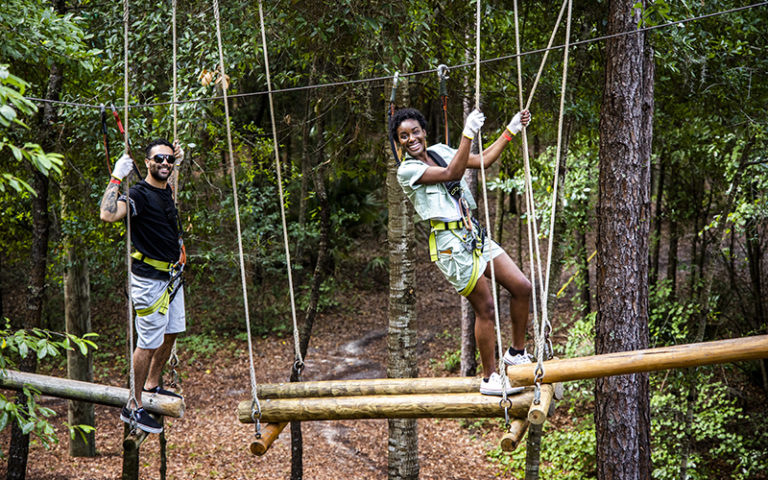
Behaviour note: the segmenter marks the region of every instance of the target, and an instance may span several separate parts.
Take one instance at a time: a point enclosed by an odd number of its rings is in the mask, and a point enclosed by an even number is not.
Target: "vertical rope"
[[[178,140],[178,118],[177,75],[177,0],[172,0],[172,21],[173,75],[172,100],[173,134],[173,141]],[[174,341],[169,359],[173,371],[172,384],[175,386],[178,375],[176,371],[179,361],[177,351],[177,342]],[[172,178],[172,189],[174,200],[178,202],[178,186],[179,170],[175,169]]]
[[[296,362],[299,368],[303,367],[303,361],[300,346],[294,292],[287,226],[281,168],[279,156],[279,148],[274,111],[272,88],[267,44],[266,42],[264,18],[263,13],[262,0],[259,0],[259,12],[261,28],[261,33],[268,91],[268,95],[271,119],[274,151],[278,185],[281,216],[287,269],[293,326],[294,345]]]
[[[173,54],[173,82],[172,101],[173,109],[172,107],[173,117],[173,139],[178,140],[178,123],[177,119],[178,117],[177,78],[177,0],[172,0],[172,32]],[[176,186],[174,186],[174,191],[176,190]],[[177,182],[177,177],[176,178],[176,184]]]
[[[572,6],[571,0],[565,0],[560,10],[556,24],[550,37],[547,49],[538,71],[531,91],[525,106],[523,106],[518,13],[516,0],[514,0],[514,10],[519,93],[519,101],[521,109],[528,109],[545,64],[548,52],[561,22],[564,11],[568,7],[563,75],[561,81],[560,111],[558,125],[558,141],[557,141],[555,174],[546,266],[546,270],[541,267],[541,256],[538,238],[538,230],[530,169],[526,129],[522,130],[523,151],[525,171],[526,195],[526,202],[528,214],[529,250],[531,257],[531,275],[533,288],[534,332],[536,347],[537,363],[535,376],[539,382],[544,375],[544,370],[543,366],[545,346],[551,326],[548,316],[548,295],[553,244],[553,235],[558,185],[559,166],[562,144],[562,134],[564,103],[570,33]],[[537,297],[540,302],[541,310],[541,323],[537,319]]]
[[[507,398],[506,388],[508,384],[503,359],[504,354],[501,333],[499,314],[494,262],[493,261],[492,231],[490,222],[486,178],[483,155],[483,147],[481,131],[479,129],[476,138],[478,143],[481,168],[480,168],[483,187],[484,210],[489,256],[489,263],[491,275],[491,286],[494,308],[494,314],[495,326],[499,356],[498,370],[503,380],[502,385],[502,403],[507,404]],[[475,108],[480,110],[480,36],[481,14],[481,1],[477,0],[476,15],[476,46],[475,67],[476,71],[475,88]]]
[[[564,118],[564,106],[568,67],[570,33],[572,6],[572,0],[567,0],[568,10],[565,38],[562,75],[557,137],[557,144],[555,162],[554,182],[551,207],[549,233],[544,288],[542,293],[544,300],[544,308],[547,308],[549,293],[550,276],[554,234],[555,220],[558,194],[560,158],[562,153],[562,134]],[[537,353],[537,375],[544,376],[544,346],[549,340],[549,333],[552,327],[546,310],[544,310],[540,328],[540,340],[542,347]],[[552,346],[549,342],[547,352],[551,355]]]
[[[555,157],[555,165],[554,182],[552,198],[552,209],[550,217],[550,222],[546,268],[545,286],[544,290],[548,295],[549,287],[550,273],[553,245],[556,205],[559,182],[559,173],[560,159],[562,152],[562,134],[564,119],[564,105],[568,70],[569,50],[572,4],[572,0],[567,0],[568,10],[566,25],[566,30],[563,59],[563,69],[561,81],[561,89],[558,124],[556,156]]]
[[[133,358],[134,346],[133,323],[133,308],[131,294],[131,216],[129,182],[130,174],[125,177],[124,190],[126,198],[126,254],[127,276],[127,290],[128,294],[127,305],[127,330],[129,342],[129,395],[128,408],[137,407],[138,403],[135,394],[135,375]],[[128,0],[123,0],[124,48],[124,117],[125,121],[124,134],[124,153],[129,154],[128,116],[129,92],[129,46],[129,7]]]
[[[525,109],[529,109],[531,103],[543,70],[560,24],[567,4],[569,0],[564,0],[553,30],[541,61],[539,69],[536,76],[528,98],[525,105]]]
[[[227,94],[228,84],[226,76],[220,24],[219,5],[218,0],[213,0],[213,4],[218,48],[222,91],[225,115],[231,178],[234,200],[235,217],[238,240],[238,248],[243,299],[248,341],[251,391],[254,404],[258,405],[256,377],[253,355],[253,347],[252,343],[245,269],[238,198],[231,130],[231,123],[228,105],[228,98]]]
[[[534,258],[534,247],[533,245],[536,240],[531,223],[535,223],[535,211],[532,211],[532,203],[530,193],[530,165],[529,161],[526,128],[522,128],[522,138],[524,165],[525,181],[525,189],[526,211],[528,214],[527,225],[529,245],[530,272],[532,287],[533,327],[535,343],[538,349],[539,343],[539,329],[535,327],[538,325],[538,297],[536,275],[536,268]],[[524,110],[523,99],[523,88],[521,71],[519,29],[519,22],[518,15],[517,0],[513,0],[515,28],[516,60],[517,64],[518,97],[520,110]]]

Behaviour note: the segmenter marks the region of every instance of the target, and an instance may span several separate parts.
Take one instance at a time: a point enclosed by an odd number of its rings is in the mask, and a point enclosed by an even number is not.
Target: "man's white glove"
[[[523,127],[528,125],[530,121],[531,117],[529,110],[525,110],[517,113],[506,127],[509,132],[513,135],[515,135],[521,131]]]
[[[174,144],[174,151],[175,163],[176,167],[180,166],[184,159],[184,151],[181,147],[178,141],[174,141],[173,146]]]
[[[122,181],[128,174],[130,174],[133,168],[133,161],[131,157],[125,152],[118,160],[115,164],[114,168],[112,172],[112,176],[118,180]]]
[[[478,110],[473,110],[466,118],[465,124],[463,132],[463,136],[473,140],[477,133],[483,125],[485,120],[484,114]]]

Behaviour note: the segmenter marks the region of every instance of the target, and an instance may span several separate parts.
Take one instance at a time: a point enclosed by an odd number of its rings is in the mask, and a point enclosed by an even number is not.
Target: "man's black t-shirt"
[[[180,253],[177,213],[173,199],[170,185],[163,189],[155,188],[143,180],[130,188],[130,200],[132,205],[131,228],[131,240],[135,249],[149,258],[174,263],[178,261]],[[160,279],[167,279],[169,274],[158,270],[143,262],[134,260],[132,264],[132,272],[139,276]]]

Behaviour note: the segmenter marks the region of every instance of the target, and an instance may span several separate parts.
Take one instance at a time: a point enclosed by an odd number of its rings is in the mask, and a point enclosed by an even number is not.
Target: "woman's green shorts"
[[[479,277],[483,275],[490,258],[495,258],[504,251],[496,242],[486,240],[483,250],[482,255],[475,255],[463,246],[463,241],[471,235],[465,228],[456,230],[443,230],[434,232],[437,249],[437,259],[435,263],[440,270],[461,295],[468,296],[473,290]]]

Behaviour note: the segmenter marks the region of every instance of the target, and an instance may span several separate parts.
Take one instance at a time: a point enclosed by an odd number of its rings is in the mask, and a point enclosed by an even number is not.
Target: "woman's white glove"
[[[484,114],[478,110],[473,110],[466,118],[465,124],[463,132],[463,136],[473,140],[477,133],[483,125],[485,120]]]
[[[523,127],[529,125],[531,117],[529,110],[525,110],[517,113],[506,127],[509,132],[513,135],[515,135],[521,131]]]
[[[130,174],[133,168],[133,161],[131,157],[125,152],[117,161],[112,172],[112,176],[118,180],[122,181],[128,174]]]

